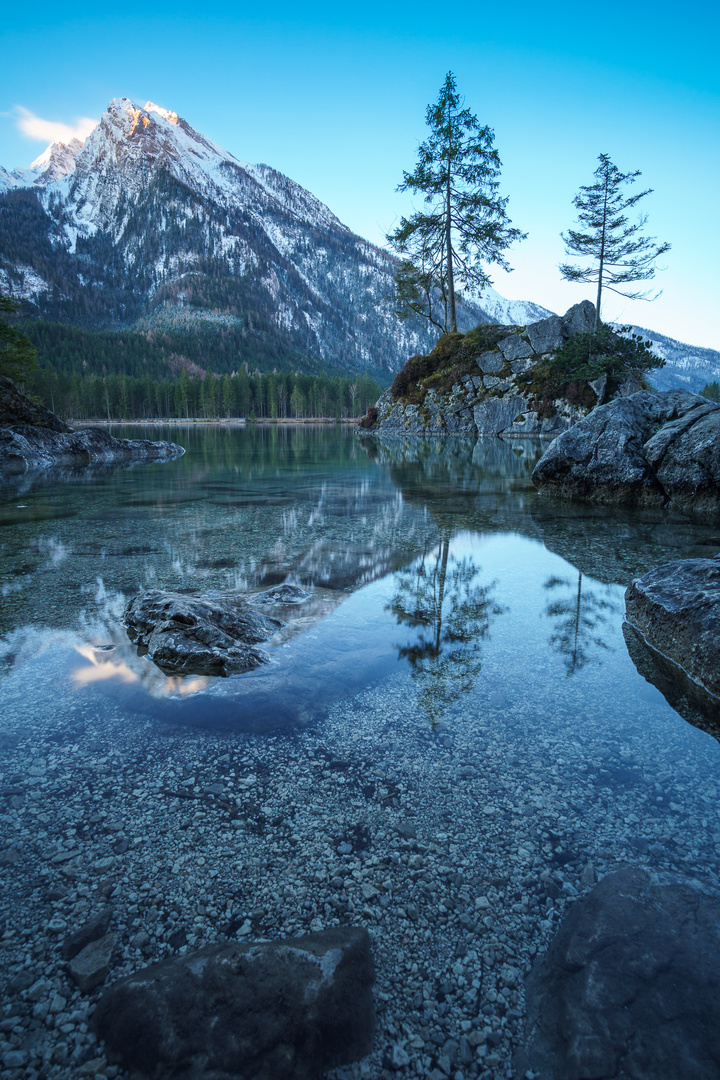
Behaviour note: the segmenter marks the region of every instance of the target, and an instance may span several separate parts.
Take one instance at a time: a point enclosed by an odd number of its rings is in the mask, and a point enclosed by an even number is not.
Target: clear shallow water
[[[47,978],[69,1004],[46,1032],[39,1031],[29,1001],[14,1033],[44,1074],[70,1079],[99,1049],[77,1030],[67,1037],[59,1020],[82,1002],[58,964],[59,928],[79,926],[110,897],[120,941],[110,977],[116,979],[167,955],[234,936],[282,938],[348,922],[370,927],[377,970],[378,1027],[374,1052],[363,1064],[333,1072],[337,1080],[381,1075],[383,1056],[403,1032],[418,1051],[417,1073],[429,1075],[449,1037],[459,1045],[466,1028],[502,1032],[499,1047],[482,1046],[465,1075],[513,1075],[510,1057],[522,1034],[524,973],[547,946],[570,903],[599,877],[628,864],[678,871],[712,884],[720,884],[720,830],[717,813],[720,742],[685,720],[635,667],[622,630],[623,592],[630,577],[671,558],[717,554],[720,530],[684,521],[553,504],[534,493],[529,476],[541,446],[486,442],[360,444],[345,429],[156,430],[187,445],[186,457],[164,465],[28,478],[7,483],[0,494],[0,813],[4,838],[0,898],[4,974]],[[258,590],[286,579],[302,582],[313,594],[270,645],[274,663],[244,678],[169,680],[131,646],[120,621],[126,599],[142,587]]]
[[[0,504],[0,559],[3,599],[0,615],[0,710],[19,721],[27,687],[47,710],[75,701],[85,709],[96,699],[165,722],[258,732],[314,723],[330,706],[402,673],[408,677],[408,704],[419,724],[438,730],[460,711],[490,711],[500,719],[531,702],[539,723],[563,722],[589,708],[617,735],[641,722],[652,741],[671,731],[716,761],[716,743],[688,725],[637,671],[623,638],[624,589],[631,576],[675,557],[715,555],[719,529],[686,521],[573,507],[539,498],[529,477],[543,446],[532,442],[358,442],[347,428],[213,427],[152,429],[152,437],[171,437],[188,448],[182,460],[127,469],[72,471],[16,480],[3,488]],[[168,678],[130,644],[120,621],[125,601],[142,588],[257,590],[288,579],[309,587],[313,598],[288,616],[285,628],[268,644],[273,663],[247,675],[230,678]]]

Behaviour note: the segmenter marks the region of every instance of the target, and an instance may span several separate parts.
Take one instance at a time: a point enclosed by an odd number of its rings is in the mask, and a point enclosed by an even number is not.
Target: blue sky
[[[27,165],[47,143],[19,131],[20,108],[42,119],[72,126],[82,117],[97,118],[112,97],[126,95],[176,110],[198,129],[245,160],[266,162],[309,188],[355,231],[379,244],[409,203],[394,191],[425,133],[424,107],[436,98],[446,71],[452,70],[471,110],[494,130],[503,168],[501,189],[514,223],[530,236],[509,253],[513,274],[493,273],[496,288],[507,297],[533,300],[559,312],[594,292],[592,287],[563,283],[556,266],[565,258],[560,233],[574,223],[572,199],[580,184],[590,183],[599,152],[607,153],[622,171],[642,170],[641,184],[655,190],[644,202],[649,233],[673,245],[656,280],[664,295],[652,304],[609,297],[603,316],[634,322],[692,343],[720,349],[720,299],[718,187],[720,172],[720,5],[709,0],[691,0],[683,5],[612,0],[604,4],[557,4],[415,3],[276,3],[267,9],[242,3],[166,4],[162,1],[146,7],[42,4],[11,6],[0,31],[0,165]]]

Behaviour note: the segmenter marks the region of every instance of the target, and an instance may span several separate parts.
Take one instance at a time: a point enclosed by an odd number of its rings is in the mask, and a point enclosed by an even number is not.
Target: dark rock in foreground
[[[625,594],[627,620],[651,647],[678,665],[710,693],[720,700],[720,556],[713,559],[696,559],[680,560],[660,566],[632,582]]]
[[[244,597],[222,594],[207,594],[195,596],[157,590],[150,590],[132,599],[126,606],[123,618],[131,640],[139,644],[165,674],[229,675],[251,670],[268,661],[268,655],[255,646],[266,640],[282,626],[281,622],[250,607]]]
[[[629,868],[607,876],[592,892],[571,907],[545,957],[537,963],[527,981],[527,1023],[524,1045],[515,1057],[517,1076],[531,1069],[540,1080],[688,1080],[720,1076],[720,893],[678,875]]]
[[[105,1042],[109,1059],[154,1080],[177,1077],[189,1080],[211,1077],[215,1080],[315,1080],[327,1069],[356,1060],[372,1050],[374,1012],[371,991],[374,976],[368,931],[358,928],[335,928],[321,933],[269,943],[216,945],[161,962],[109,986],[100,1000],[93,1020],[98,1034]]]
[[[720,406],[701,396],[683,391],[656,392],[640,391],[627,398],[619,398],[597,408],[575,426],[557,437],[534,468],[533,481],[539,489],[559,497],[647,507],[665,507],[704,513],[720,513]]]

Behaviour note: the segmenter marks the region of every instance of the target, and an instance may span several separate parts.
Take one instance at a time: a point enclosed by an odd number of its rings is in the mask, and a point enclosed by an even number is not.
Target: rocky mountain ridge
[[[245,163],[192,128],[183,118],[150,102],[144,105],[127,98],[115,98],[84,143],[54,144],[26,170],[0,171],[0,287],[32,300],[42,318],[89,327],[168,329],[179,326],[198,333],[218,331],[218,321],[252,335],[264,319],[290,354],[311,354],[340,369],[378,373],[397,371],[409,354],[431,348],[437,333],[421,320],[399,321],[393,312],[394,257],[353,233],[314,195],[267,165]],[[507,301],[492,290],[487,295],[488,310],[469,302],[461,310],[464,330],[480,322],[539,318],[548,312],[536,305]]]

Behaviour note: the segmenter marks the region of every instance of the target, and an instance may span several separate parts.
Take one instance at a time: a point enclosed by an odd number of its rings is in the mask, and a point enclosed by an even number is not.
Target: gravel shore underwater
[[[69,977],[61,953],[63,939],[108,903],[118,942],[107,983],[165,956],[231,937],[246,941],[296,935],[339,924],[365,924],[372,937],[376,968],[377,1030],[373,1055],[328,1075],[338,1080],[395,1076],[490,1080],[513,1077],[512,1054],[523,1034],[525,973],[547,946],[569,904],[605,874],[627,864],[677,870],[716,886],[720,880],[715,741],[671,715],[658,718],[651,699],[617,702],[624,723],[615,732],[590,692],[580,713],[571,707],[570,683],[559,684],[553,700],[535,701],[529,672],[484,669],[485,683],[498,689],[455,702],[435,730],[417,704],[412,677],[404,671],[331,709],[302,730],[261,736],[174,727],[123,710],[106,694],[60,699],[54,716],[43,712],[49,690],[29,667],[7,698],[0,729],[0,926],[3,1012],[0,1021],[0,1060],[6,1080],[69,1080],[76,1077],[122,1078],[122,1071],[108,1063],[88,1024],[101,988],[82,995]],[[601,666],[588,686],[606,697]]]

